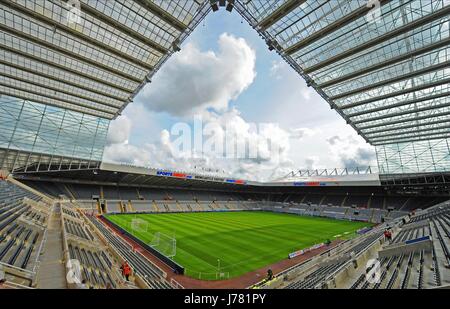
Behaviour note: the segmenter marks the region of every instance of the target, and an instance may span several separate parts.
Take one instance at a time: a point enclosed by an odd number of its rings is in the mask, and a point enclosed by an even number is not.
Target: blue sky
[[[325,101],[310,88],[306,87],[304,80],[273,51],[269,51],[266,44],[248,24],[235,12],[230,13],[222,9],[209,15],[183,44],[182,50],[169,59],[154,78],[125,110],[122,117],[112,122],[104,159],[108,161],[123,162],[154,167],[190,170],[194,165],[221,170],[232,176],[265,180],[279,177],[296,168],[308,168],[337,167],[374,164],[375,156],[372,148],[363,141]],[[268,157],[255,159],[233,160],[213,157],[209,154],[203,155],[201,160],[193,160],[185,153],[181,156],[174,156],[174,137],[170,132],[175,123],[184,122],[192,126],[195,115],[201,115],[209,121],[220,124],[223,128],[230,123],[239,134],[262,143],[268,138],[280,148],[281,155],[276,162]],[[246,129],[249,123],[273,123],[268,131],[254,134]]]

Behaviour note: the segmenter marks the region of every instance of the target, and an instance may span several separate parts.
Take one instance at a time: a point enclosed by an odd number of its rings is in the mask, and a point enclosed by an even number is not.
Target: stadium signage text
[[[320,243],[315,245],[314,245],[311,247],[305,249],[299,250],[289,254],[289,259],[291,259],[298,256],[302,255],[313,250],[321,248],[325,246],[325,244],[324,243]]]
[[[226,179],[226,182],[229,183],[241,184],[245,184],[245,182],[246,181],[242,180]]]
[[[172,172],[162,171],[157,171],[156,175],[161,176],[169,177],[173,177],[187,179],[192,179],[193,177],[194,176],[183,173]]]
[[[245,180],[226,179],[220,178],[210,178],[202,176],[193,176],[188,174],[175,172],[166,171],[162,171],[158,170],[156,173],[157,176],[170,177],[172,177],[184,179],[193,179],[208,180],[212,180],[229,183],[238,184],[246,184]]]
[[[405,241],[405,244],[411,244],[424,241],[429,240],[431,240],[430,236],[426,236],[418,238]]]
[[[357,229],[357,234],[364,234],[370,231],[371,229],[372,231],[372,227],[364,227],[362,228],[358,230]]]
[[[293,186],[325,186],[328,184],[324,182],[295,182],[294,181]]]

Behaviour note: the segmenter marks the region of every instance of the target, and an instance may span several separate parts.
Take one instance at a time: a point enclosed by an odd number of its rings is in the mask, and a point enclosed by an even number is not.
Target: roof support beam
[[[392,113],[380,116],[354,121],[353,122],[354,124],[365,123],[373,121],[385,119],[415,113],[442,108],[449,107],[450,103],[444,103],[446,104],[432,105],[431,105],[419,108],[402,111],[400,112]]]
[[[64,94],[80,98],[89,101],[106,106],[118,109],[121,107],[117,105],[113,105],[84,95],[73,93],[62,88],[53,87],[44,83],[41,83],[37,81],[32,81],[28,79],[17,76],[11,75],[4,72],[3,71],[2,76],[3,76],[16,80],[29,84],[48,89],[56,93],[64,93]],[[73,104],[77,104],[79,103],[75,103]]]
[[[341,60],[377,45],[390,39],[415,29],[440,18],[444,17],[450,13],[450,6],[447,6],[425,16],[400,27],[377,37],[353,48],[348,49],[348,50],[335,56],[329,58],[319,63],[308,68],[305,68],[304,71],[307,75],[311,73]]]
[[[427,126],[438,124],[446,123],[450,123],[450,119],[446,118],[438,120],[434,121],[420,122],[415,121],[417,120],[411,120],[415,122],[414,123],[409,125],[405,125],[392,127],[388,127],[388,128],[384,127],[381,129],[374,130],[364,133],[368,135],[378,133],[383,133],[391,131],[396,131],[405,129],[422,127]]]
[[[261,32],[266,30],[273,25],[282,18],[288,14],[301,5],[307,1],[305,0],[288,0],[275,10],[269,15],[259,22],[257,26],[260,27]]]
[[[51,103],[47,100],[29,97],[17,94],[18,93],[11,93],[5,92],[0,90],[0,95],[5,95],[10,96],[24,100],[43,104],[45,105],[49,105],[54,106],[59,108],[63,108],[81,113],[87,114],[98,117],[105,118],[109,120],[113,119],[114,115],[109,112],[100,112],[93,110],[89,108],[88,110],[80,110],[75,108],[65,107]],[[20,89],[19,89],[21,91],[25,91]],[[10,88],[12,87],[7,86]],[[41,96],[41,94],[38,95]]]
[[[60,47],[41,39],[36,38],[32,36],[26,34],[20,31],[6,26],[0,23],[0,30],[2,30],[12,34],[30,41],[36,44],[44,46],[53,50],[55,50],[64,55],[70,58],[74,58],[80,61],[85,62],[95,67],[97,67],[116,75],[118,75],[123,78],[137,83],[141,83],[143,81],[133,76],[125,73],[121,71],[114,68],[109,67],[101,63],[95,61],[87,57],[71,53]]]
[[[450,125],[447,124],[447,125],[435,127],[412,130],[405,133],[409,134],[424,132],[433,131],[435,130],[450,129]],[[367,136],[372,140],[380,138],[395,136],[400,136],[398,135],[406,134],[404,133],[395,132],[393,133],[386,134],[382,134],[370,136]]]
[[[158,6],[152,2],[147,0],[134,0],[134,1],[150,11],[155,15],[157,16],[176,29],[181,32],[184,32],[187,28],[187,26],[172,15],[168,13]]]
[[[4,49],[13,53],[15,53],[27,58],[40,62],[44,63],[46,65],[51,66],[70,73],[82,76],[83,77],[105,85],[119,90],[129,94],[131,94],[132,90],[120,86],[109,82],[110,81],[103,80],[91,75],[86,74],[80,71],[76,71],[62,65],[45,60],[47,59],[40,58],[34,55],[26,53],[27,52],[17,49],[11,48],[10,46],[4,45],[0,43],[0,48]]]
[[[450,96],[450,92],[442,92],[444,93],[439,93],[434,95],[421,97],[416,99],[401,102],[389,105],[385,105],[375,108],[369,109],[365,109],[359,112],[352,113],[347,115],[349,117],[354,117],[381,111],[393,108],[404,106],[421,102]]]
[[[50,79],[57,82],[61,82],[74,87],[87,91],[103,96],[120,101],[128,100],[126,99],[128,98],[119,97],[100,91],[94,88],[90,88],[83,85],[77,83],[73,83],[72,81],[64,79],[64,80],[57,78],[53,76],[40,71],[33,70],[29,68],[17,65],[18,64],[8,62],[3,60],[4,59],[0,59],[0,64],[1,64],[12,67],[16,69],[24,71],[33,74],[38,75],[45,78]],[[58,89],[59,92],[62,89]],[[11,78],[15,78],[17,77],[13,77]]]
[[[68,104],[82,107],[109,114],[113,115],[114,114],[110,111],[99,108],[81,103],[63,99],[59,97],[50,95],[51,94],[44,94],[37,91],[32,90],[25,88],[10,85],[6,83],[4,83],[0,81],[0,86],[3,86],[8,88],[17,90],[22,91],[36,95],[49,98],[55,100],[63,102]],[[49,105],[53,105],[48,102],[44,102],[43,104]],[[35,101],[34,99],[26,98],[26,100]],[[10,95],[16,97],[16,95],[7,93],[5,94]],[[57,106],[61,108],[66,108],[68,107]]]
[[[415,141],[424,140],[428,141],[426,140],[445,138],[450,138],[450,131],[446,131],[448,132],[439,132],[422,134],[414,135],[408,135],[404,137],[396,139],[382,139],[374,141],[373,140],[373,145],[381,145],[385,144],[402,143]]]
[[[330,97],[331,100],[334,100],[346,97],[370,90],[380,87],[398,82],[403,80],[407,80],[412,78],[442,69],[450,67],[450,60],[448,61],[439,63],[431,66],[425,67],[421,69],[388,79],[359,88],[343,93]]]
[[[397,96],[406,94],[430,88],[448,84],[450,83],[450,78],[446,78],[448,79],[444,79],[427,83],[412,87],[404,89],[384,95],[357,102],[346,104],[338,107],[342,110],[359,106],[378,101],[390,98]]]
[[[347,15],[346,15],[316,32],[310,35],[302,40],[287,48],[285,51],[289,56],[301,49],[327,35],[332,33],[338,29],[340,29],[355,20],[361,17],[366,15],[369,11],[374,9],[365,5]],[[391,0],[380,0],[380,6],[386,4]]]
[[[448,39],[441,40],[432,44],[415,50],[410,52],[387,60],[365,68],[363,69],[346,75],[323,83],[318,85],[319,87],[324,88],[355,78],[360,76],[389,66],[405,60],[411,59],[416,56],[447,46],[450,44],[450,38],[446,38]]]
[[[81,5],[81,10],[86,13],[106,23],[111,25],[115,28],[139,41],[144,43],[153,49],[165,55],[168,51],[168,49],[161,45],[151,40],[147,37],[136,31],[132,29],[127,27],[113,18],[93,8],[89,5],[82,2]]]
[[[386,122],[382,122],[375,124],[368,125],[359,127],[360,130],[369,129],[373,128],[384,127],[388,125],[392,125],[404,123],[412,121],[423,120],[433,118],[450,115],[450,111],[446,112],[444,112],[426,115],[422,116],[418,116],[396,120]]]
[[[143,61],[142,61],[114,48],[109,45],[95,39],[83,33],[65,25],[56,22],[50,18],[35,12],[21,5],[17,4],[13,2],[9,2],[7,5],[17,11],[36,19],[44,23],[57,29],[58,28],[63,31],[71,34],[71,35],[89,43],[99,47],[113,54],[118,57],[126,60],[130,62],[139,67],[144,68],[148,70],[152,70],[153,66]]]
[[[427,138],[409,139],[410,140],[401,141],[385,142],[375,143],[371,145],[376,146],[390,145],[399,143],[416,142],[423,141],[427,141],[441,139],[446,139],[450,137],[450,136],[446,135],[440,135],[438,136],[431,136]]]

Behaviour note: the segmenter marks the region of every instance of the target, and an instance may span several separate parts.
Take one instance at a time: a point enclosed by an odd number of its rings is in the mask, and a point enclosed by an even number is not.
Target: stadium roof
[[[93,182],[103,182],[111,185],[142,186],[162,186],[160,187],[172,186],[188,188],[214,188],[218,189],[239,188],[250,186],[255,187],[333,187],[353,186],[364,187],[373,186],[377,187],[380,186],[380,179],[378,174],[365,171],[360,173],[350,172],[337,174],[321,175],[316,174],[308,176],[304,175],[300,176],[281,179],[270,182],[263,182],[239,179],[211,174],[204,174],[175,171],[128,165],[102,162],[100,165],[95,166],[83,165],[81,169],[74,166],[62,164],[48,165],[42,164],[38,167],[29,167],[28,171],[20,170],[15,170],[15,177],[37,180],[67,181],[76,183]]]
[[[275,51],[295,70],[369,143],[381,148],[377,153],[380,169],[387,172],[409,172],[450,170],[450,148],[446,138],[450,137],[450,26],[450,2],[446,0],[425,1],[415,0],[353,0],[331,1],[295,0],[273,1],[251,0],[123,0],[119,1],[97,0],[52,0],[40,1],[12,0],[0,2],[0,94],[108,119],[116,118],[166,60],[179,49],[182,42],[208,13],[224,6],[241,14],[254,29],[264,38],[270,49]],[[8,150],[17,138],[15,128],[5,144]],[[11,169],[16,166],[17,156],[4,161],[13,162]],[[50,156],[62,154],[54,146]],[[27,156],[36,150],[23,148]],[[430,145],[429,140],[445,141]],[[414,142],[427,142],[415,148]],[[407,148],[397,144],[410,144]],[[21,122],[27,122],[24,114]]]
[[[0,69],[2,76],[0,83],[0,94],[65,108],[109,119],[115,118],[134,97],[170,55],[179,48],[180,44],[210,8],[201,5],[201,1],[130,0],[124,1],[92,0],[51,0],[39,1],[11,0],[0,3]]]
[[[14,174],[14,178],[37,181],[49,181],[88,184],[99,184],[117,186],[176,188],[227,190],[246,190],[251,188],[268,192],[267,190],[298,190],[315,191],[324,189],[328,192],[344,192],[345,188],[353,187],[359,190],[374,190],[378,188],[382,190],[391,190],[409,193],[418,192],[449,195],[450,172],[434,173],[402,174],[383,175],[374,173],[367,169],[341,169],[300,171],[277,181],[264,182],[241,180],[206,174],[195,174],[179,171],[162,170],[152,168],[102,162],[97,165],[86,162],[78,168],[67,163],[61,164],[31,166],[28,171],[19,168]]]
[[[237,8],[257,30],[264,35],[269,45],[280,53],[357,132],[372,145],[390,144],[400,142],[436,139],[450,137],[450,101],[449,97],[450,71],[450,33],[449,26],[450,6],[448,1],[367,0],[329,1],[286,0],[282,2],[238,1]]]

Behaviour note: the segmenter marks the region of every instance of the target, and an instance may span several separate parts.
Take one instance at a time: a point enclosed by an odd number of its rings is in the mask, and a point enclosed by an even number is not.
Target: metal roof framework
[[[115,119],[146,83],[150,82],[153,75],[176,50],[181,43],[210,10],[205,1],[172,1],[130,0],[121,1],[93,0],[68,1],[62,0],[28,1],[24,0],[0,1],[0,89],[0,94],[65,108],[107,119]]]
[[[450,137],[450,131],[445,124],[450,120],[449,82],[450,70],[450,6],[448,1],[389,0],[371,1],[362,0],[340,1],[303,1],[287,0],[277,4],[264,4],[260,1],[237,1],[236,8],[246,19],[287,62],[348,122],[366,141],[375,146],[421,139]],[[394,131],[385,137],[383,129]],[[377,3],[374,8],[368,5]]]
[[[287,0],[274,1],[239,0],[234,3],[236,10],[293,66],[366,141],[374,145],[412,140],[439,132],[439,136],[449,136],[450,131],[440,126],[449,120],[450,103],[449,99],[450,35],[449,24],[450,6],[448,1],[389,0],[369,1],[379,5],[372,9],[366,0],[328,1]],[[78,12],[71,5],[73,1],[54,0],[38,1],[13,0],[0,2],[0,69],[3,74],[0,81],[0,93],[51,104],[110,119],[116,118],[154,73],[174,51],[174,44],[180,44],[210,11],[210,3],[206,1],[172,1],[130,0],[118,1],[96,0],[80,0]],[[408,127],[385,137],[374,129],[384,127],[388,129],[401,124]],[[432,132],[431,121],[440,131]]]

